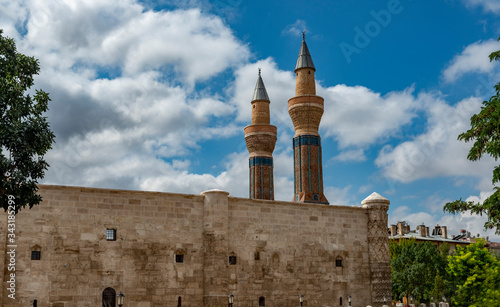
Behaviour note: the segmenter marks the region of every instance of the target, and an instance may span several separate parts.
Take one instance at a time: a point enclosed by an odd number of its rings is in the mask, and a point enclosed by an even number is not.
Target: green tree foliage
[[[444,296],[448,296],[445,293],[445,289],[446,289],[445,285],[445,281],[438,271],[435,277],[434,282],[434,287],[430,293],[431,297],[438,299]]]
[[[484,246],[485,242],[479,239],[478,241],[465,247],[457,247],[453,256],[449,256],[447,271],[450,275],[450,283],[455,290],[455,294],[451,298],[453,306],[463,307],[470,306],[497,306],[500,301],[500,263]]]
[[[38,194],[37,180],[43,178],[49,164],[42,157],[50,149],[55,137],[49,126],[47,119],[42,114],[48,110],[49,95],[41,90],[37,90],[33,96],[26,93],[34,84],[34,75],[39,73],[39,64],[36,59],[17,52],[14,40],[3,36],[0,28],[0,204],[7,211],[9,196],[14,199],[16,207],[15,212],[29,204],[29,209],[40,202],[42,198]]]
[[[440,276],[442,282],[443,277],[446,273],[445,269],[446,265],[446,259],[449,248],[445,246],[440,252],[431,242],[419,243],[414,240],[401,240],[398,242],[390,241],[390,249],[393,299],[400,300],[404,297],[412,296],[416,301],[429,301],[434,292],[440,292],[444,291],[444,285],[436,285],[436,276]],[[446,255],[443,255],[444,251]]]
[[[466,142],[475,141],[467,157],[470,161],[478,161],[485,153],[491,156],[497,160],[500,156],[500,81],[495,87],[495,94],[487,101],[483,101],[483,105],[479,114],[476,114],[471,117],[471,128],[467,131],[459,135],[458,139]],[[464,212],[470,210],[472,213],[481,215],[484,214],[489,218],[484,225],[485,229],[496,229],[496,234],[500,234],[500,192],[499,187],[494,187],[494,193],[482,203],[469,202],[461,199],[447,204],[443,207],[445,212],[455,213]],[[493,173],[492,183],[495,184],[500,181],[500,166],[495,166]],[[489,54],[490,61],[496,60],[500,60],[500,50]]]

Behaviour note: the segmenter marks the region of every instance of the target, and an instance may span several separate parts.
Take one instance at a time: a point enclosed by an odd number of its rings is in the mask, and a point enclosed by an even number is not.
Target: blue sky
[[[442,207],[448,201],[460,198],[481,201],[492,192],[491,172],[496,163],[490,157],[474,163],[466,160],[469,144],[457,141],[457,135],[469,128],[469,117],[480,110],[481,102],[493,94],[493,85],[500,80],[500,65],[488,61],[488,53],[500,49],[497,39],[500,33],[500,3],[492,0],[398,1],[299,1],[276,2],[231,0],[152,1],[120,0],[81,1],[57,0],[0,1],[0,26],[6,35],[15,39],[20,50],[39,59],[42,70],[35,87],[49,91],[52,101],[47,116],[56,135],[56,143],[47,158],[51,166],[43,183],[53,184],[190,193],[196,194],[212,188],[223,189],[238,197],[248,197],[248,154],[244,140],[243,128],[250,123],[250,103],[259,67],[271,101],[271,122],[278,127],[278,139],[274,153],[276,199],[290,201],[293,195],[292,124],[287,111],[287,100],[294,95],[294,70],[303,30],[316,67],[317,92],[325,99],[325,112],[321,125],[325,190],[331,205],[357,205],[374,190],[390,200],[389,221],[406,220],[414,227],[423,222],[428,226],[447,225],[453,235],[462,228],[500,240],[490,232],[482,232],[484,217],[443,214]]]

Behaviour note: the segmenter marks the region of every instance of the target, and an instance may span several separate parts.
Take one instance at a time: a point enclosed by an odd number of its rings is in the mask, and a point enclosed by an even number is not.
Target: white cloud
[[[461,53],[453,58],[447,67],[443,72],[443,77],[446,82],[453,82],[465,74],[470,73],[490,73],[494,71],[494,68],[499,65],[495,62],[490,62],[488,57],[490,53],[500,49],[500,43],[495,40],[489,40],[487,41],[479,41],[467,46]]]
[[[200,147],[200,142],[212,139],[229,137],[242,132],[243,125],[250,122],[250,102],[257,77],[257,67],[262,67],[264,78],[274,90],[270,92],[273,121],[277,126],[292,127],[287,111],[279,102],[293,96],[294,80],[292,73],[278,70],[271,58],[247,65],[249,51],[217,17],[202,14],[196,9],[155,12],[146,10],[134,1],[110,1],[92,2],[60,0],[56,3],[44,1],[26,1],[24,14],[15,15],[18,24],[26,24],[27,32],[24,36],[13,27],[9,28],[19,37],[18,45],[21,50],[40,59],[42,69],[36,85],[50,92],[53,101],[48,116],[57,137],[53,150],[46,156],[51,165],[43,183],[197,193],[207,189],[218,188],[230,191],[232,196],[248,196],[248,155],[243,139],[237,153],[229,154],[220,172],[215,174],[200,174],[190,171],[193,164],[189,156]],[[280,129],[281,138],[276,147],[275,157],[275,199],[290,200],[293,192],[291,154],[287,129]],[[235,81],[226,88],[226,92],[211,94],[209,90],[192,91],[195,83],[215,76],[224,69],[235,69]],[[231,102],[227,102],[220,94],[228,95]]]
[[[26,16],[28,13],[28,9],[23,1],[18,1],[0,0],[0,29],[4,30],[3,36],[6,35],[16,40],[20,38],[19,32],[24,32],[23,16]]]
[[[356,151],[358,159],[362,158],[362,152],[353,147],[371,145],[391,136],[398,134],[402,126],[411,122],[421,108],[421,102],[413,97],[413,87],[401,92],[391,92],[383,96],[365,87],[359,86],[351,87],[344,85],[338,85],[331,87],[323,87],[317,83],[317,93],[325,99],[325,112],[322,118],[320,129],[323,138],[330,137],[337,139],[341,148]],[[269,58],[257,62],[242,66],[234,72],[236,79],[230,91],[235,94],[232,100],[237,109],[237,121],[244,123],[250,123],[251,111],[250,104],[257,77],[258,68],[262,68],[262,77],[271,102],[271,124],[293,130],[293,126],[288,113],[288,107],[282,103],[294,96],[295,76],[289,71],[283,71],[279,69],[273,59]]]
[[[278,126],[284,126],[293,129],[292,123],[288,113],[288,108],[285,101],[294,96],[295,82],[294,74],[290,71],[284,71],[279,69],[272,58],[268,58],[250,64],[241,66],[235,72],[235,80],[230,89],[232,96],[232,102],[237,108],[237,116],[236,120],[243,123],[250,124],[251,120],[251,102],[258,75],[258,69],[261,68],[261,75],[270,100],[271,124]]]
[[[232,196],[248,196],[248,153],[235,153],[229,155],[227,158],[226,170],[215,176],[208,174],[199,174],[191,173],[186,170],[176,170],[171,168],[169,164],[156,165],[160,167],[160,172],[149,174],[141,181],[140,186],[141,190],[173,191],[183,193],[198,194],[204,191],[215,188],[230,191]],[[139,161],[139,168],[143,163]],[[154,166],[147,169],[153,170]]]
[[[288,35],[297,36],[297,37],[302,35],[303,31],[307,31],[306,21],[305,20],[297,19],[294,23],[286,26],[282,31],[282,35]]]
[[[374,188],[372,186],[371,184],[366,184],[368,185],[363,185],[359,187],[357,193],[360,194],[365,194],[369,195],[367,193]]]
[[[500,2],[496,0],[463,0],[466,5],[466,6],[471,7],[482,6],[484,10],[484,11],[488,11],[496,14],[500,14]]]
[[[215,188],[229,191],[232,196],[243,197],[248,197],[248,151],[238,153],[232,153],[226,157],[225,170],[216,176],[208,174],[196,174],[180,169],[174,169],[179,162],[175,162],[171,165],[167,164],[157,164],[159,172],[145,176],[145,180],[141,181],[141,190],[173,191],[185,193],[197,194],[203,191]],[[275,199],[289,201],[293,196],[293,184],[289,177],[289,164],[293,165],[291,157],[283,153],[274,156],[274,185]],[[137,171],[141,170],[144,163],[137,161]],[[152,171],[155,167],[148,167]],[[116,169],[113,165],[110,169]],[[188,162],[182,161],[183,165]],[[107,173],[108,169],[102,172]]]
[[[420,212],[412,213],[410,208],[406,206],[402,205],[392,211],[388,218],[389,225],[393,224],[397,224],[397,222],[401,221],[405,221],[409,223],[412,229],[416,229],[416,225],[424,224],[428,226],[434,225],[436,219],[432,215],[426,212]]]
[[[352,146],[364,146],[377,143],[384,139],[397,134],[403,125],[410,123],[412,119],[416,116],[416,112],[421,108],[419,101],[412,96],[413,88],[409,88],[401,92],[391,92],[383,96],[365,87],[359,86],[351,87],[344,85],[338,85],[326,88],[318,87],[318,93],[325,98],[325,110],[321,124],[321,128],[324,137],[331,137],[337,139],[341,148]]]
[[[279,138],[275,149],[275,199],[291,200],[293,192],[293,161],[291,155],[293,128],[285,102],[294,95],[294,72],[281,70],[271,57],[249,64],[250,51],[247,46],[234,37],[231,30],[216,16],[204,14],[196,9],[153,12],[132,0],[112,1],[33,0],[3,4],[0,21],[9,36],[16,38],[21,51],[39,58],[42,68],[36,84],[50,93],[52,100],[48,117],[57,136],[54,148],[47,156],[51,166],[46,176],[45,183],[198,193],[207,189],[218,188],[230,191],[231,195],[248,197],[248,153],[243,139],[235,152],[224,157],[225,163],[216,174],[199,174],[194,171],[192,156],[204,141],[243,135],[243,126],[250,123],[251,101],[259,66],[271,101],[271,123],[277,126]],[[413,97],[413,88],[382,95],[362,86],[350,87],[343,85],[325,87],[317,84],[318,94],[325,98],[325,112],[321,126],[323,138],[336,138],[343,152],[336,158],[345,161],[365,161],[364,148],[399,134],[402,126],[410,123],[422,109],[422,99]],[[195,85],[216,77],[224,70],[234,72],[234,81],[228,82],[222,92],[211,93],[209,88],[194,91]],[[356,204],[349,187],[342,188],[324,187],[331,204]],[[301,27],[298,20],[294,29]],[[388,161],[383,167],[390,169]],[[24,30],[17,25],[27,25]]]
[[[347,150],[342,152],[338,155],[332,158],[331,159],[331,160],[335,160],[343,162],[350,162],[348,161],[355,162],[362,162],[367,160],[363,150],[361,149],[356,149],[352,150]]]
[[[88,68],[97,73],[101,69],[115,69],[120,74],[131,76],[144,72],[154,70],[160,71],[170,78],[173,74],[187,86],[192,86],[195,82],[203,80],[246,61],[250,55],[248,48],[236,39],[230,29],[217,17],[203,14],[197,9],[154,12],[144,11],[144,7],[132,0],[120,1],[70,1],[60,0],[54,1],[41,0],[37,1],[25,1],[27,8],[24,16],[17,15],[16,23],[23,24],[27,22],[27,33],[22,45],[40,60],[42,64],[53,67],[58,70],[70,70]]]
[[[324,192],[325,196],[331,205],[352,206],[360,206],[360,204],[356,203],[354,195],[351,191],[351,186],[347,186],[342,188],[328,186],[324,188]]]
[[[420,179],[444,176],[476,176],[480,178],[490,176],[495,162],[488,156],[484,156],[480,161],[472,162],[466,158],[471,145],[457,140],[457,136],[469,128],[469,119],[472,115],[480,110],[481,101],[477,98],[471,98],[465,99],[453,106],[449,105],[441,99],[428,94],[423,94],[418,97],[425,105],[426,115],[428,119],[426,131],[412,140],[400,144],[393,148],[388,145],[382,149],[375,162],[382,170],[385,176],[391,179],[406,183]]]
[[[15,38],[20,51],[40,59],[41,75],[36,78],[36,88],[42,88],[51,94],[52,101],[48,117],[56,136],[56,142],[47,156],[50,167],[43,182],[48,183],[135,189],[155,189],[198,193],[206,188],[231,186],[230,182],[238,182],[248,177],[235,171],[235,165],[229,165],[217,175],[197,174],[190,173],[191,163],[189,157],[202,141],[229,137],[241,132],[243,127],[226,118],[234,116],[235,106],[218,93],[211,93],[209,89],[193,92],[195,84],[216,76],[224,70],[233,69],[246,63],[250,55],[248,47],[237,39],[229,28],[216,16],[201,13],[198,9],[163,11],[157,12],[147,10],[134,0],[112,1],[27,0],[1,3],[0,22],[7,35]],[[248,169],[247,160],[241,167]],[[242,193],[237,188],[234,193]]]

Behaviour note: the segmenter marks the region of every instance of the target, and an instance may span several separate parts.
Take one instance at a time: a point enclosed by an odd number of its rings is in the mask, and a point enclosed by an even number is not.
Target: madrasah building
[[[9,253],[7,213],[3,216],[0,226],[1,234],[0,271],[3,279],[0,306],[76,307],[117,306],[117,294],[124,294],[124,307],[205,306],[227,306],[231,298],[234,307],[269,306],[298,306],[301,294],[304,306],[353,306],[382,305],[386,296],[389,301],[391,291],[387,220],[388,200],[375,192],[354,207],[330,205],[323,192],[321,141],[318,131],[324,108],[324,99],[315,93],[315,67],[304,38],[295,68],[296,82],[295,96],[288,100],[288,107],[295,131],[293,142],[294,166],[294,189],[291,202],[274,200],[273,170],[273,153],[278,129],[270,123],[270,103],[260,71],[251,103],[252,113],[251,124],[244,129],[249,156],[249,198],[237,198],[222,190],[209,190],[198,195],[46,185],[38,186],[43,202],[29,210],[23,210],[16,217],[15,272],[9,271],[12,258]]]

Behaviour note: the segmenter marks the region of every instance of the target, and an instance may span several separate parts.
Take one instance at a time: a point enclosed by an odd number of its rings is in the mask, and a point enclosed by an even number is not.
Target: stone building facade
[[[2,242],[3,284],[1,306],[32,306],[37,299],[37,306],[64,307],[101,306],[104,291],[109,288],[124,293],[127,307],[177,306],[180,298],[181,306],[227,306],[228,295],[233,293],[235,306],[258,306],[263,297],[266,306],[298,306],[298,294],[304,294],[304,306],[347,306],[347,297],[351,295],[353,306],[364,306],[381,302],[384,295],[390,296],[390,274],[387,233],[387,213],[388,201],[375,193],[363,201],[362,206],[354,207],[236,198],[229,196],[227,192],[215,190],[194,195],[41,185],[40,192],[44,200],[41,205],[20,212],[16,218],[17,239],[16,260],[16,300],[9,299],[7,266],[6,217],[1,220]],[[116,237],[108,236],[111,229]],[[33,252],[39,256],[32,260]]]
[[[318,128],[324,102],[311,88],[314,84],[314,67],[304,40],[298,60],[304,66],[296,69],[299,92],[289,102],[290,112],[296,131],[294,143],[296,190],[292,202],[273,201],[272,170],[272,154],[277,129],[269,123],[269,100],[266,92],[259,91],[260,74],[252,104],[252,124],[244,130],[250,155],[250,177],[256,180],[250,182],[250,198],[237,198],[224,191],[212,190],[196,195],[44,185],[39,185],[43,202],[29,210],[22,210],[15,218],[15,247],[9,240],[9,217],[4,213],[0,220],[0,272],[3,282],[0,306],[75,307],[116,306],[116,294],[122,292],[125,296],[125,307],[195,306],[214,307],[227,306],[229,293],[234,295],[234,307],[270,306],[285,307],[299,305],[299,295],[303,294],[304,306],[348,306],[348,297],[352,297],[352,306],[382,305],[384,296],[391,297],[387,215],[389,201],[375,192],[355,207],[329,205],[323,194],[321,156]],[[304,126],[301,122],[313,123],[307,119],[307,109],[316,123]],[[13,258],[15,271],[11,270]]]

